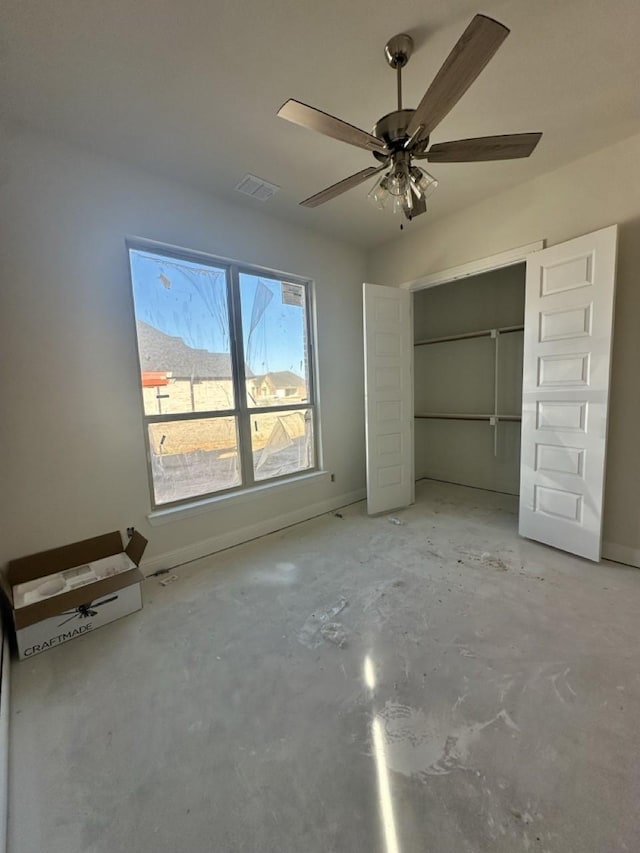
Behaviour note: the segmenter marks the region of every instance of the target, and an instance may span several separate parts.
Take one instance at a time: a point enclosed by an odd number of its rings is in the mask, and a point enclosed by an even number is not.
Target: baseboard
[[[278,516],[207,539],[143,561],[142,568],[143,573],[148,576],[162,569],[170,569],[215,553],[291,526],[364,499],[366,495],[366,489],[360,489],[352,492],[332,497]]]
[[[447,484],[448,485],[454,485],[475,490],[489,492],[494,494],[505,495],[513,497],[519,497],[519,492],[508,492],[496,489],[492,489],[485,486],[480,486],[472,485],[455,481],[444,480],[432,477],[426,474],[423,475],[416,476],[415,481],[418,482],[427,480],[431,482]]]
[[[602,558],[640,568],[640,549],[630,547],[614,543],[604,542],[602,548]]]
[[[11,666],[8,637],[0,620],[0,757],[0,853],[6,853],[7,847],[9,781],[8,776],[9,750],[10,667]]]

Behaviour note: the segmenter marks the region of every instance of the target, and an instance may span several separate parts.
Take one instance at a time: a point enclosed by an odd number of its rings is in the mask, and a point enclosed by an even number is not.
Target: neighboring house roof
[[[174,378],[199,378],[230,379],[232,375],[231,359],[229,353],[216,353],[190,347],[179,337],[168,335],[142,321],[137,321],[137,329],[141,366],[142,372],[170,372]],[[247,374],[251,377],[251,373],[247,368]]]
[[[265,382],[275,389],[282,389],[291,387],[302,388],[306,388],[306,383],[304,379],[298,375],[290,371],[278,371],[252,377],[253,384],[261,384]]]

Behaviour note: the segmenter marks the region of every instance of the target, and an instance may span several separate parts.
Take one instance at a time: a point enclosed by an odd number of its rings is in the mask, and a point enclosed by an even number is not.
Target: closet
[[[414,348],[415,479],[428,478],[518,495],[519,491],[520,467],[520,433],[522,413],[523,339],[525,300],[525,263],[416,291],[413,295]]]
[[[617,226],[613,225],[550,247],[532,244],[396,287],[364,283],[365,411],[368,514],[374,515],[407,506],[415,501],[415,479],[428,478],[519,495],[519,534],[597,561],[601,553],[617,235]]]

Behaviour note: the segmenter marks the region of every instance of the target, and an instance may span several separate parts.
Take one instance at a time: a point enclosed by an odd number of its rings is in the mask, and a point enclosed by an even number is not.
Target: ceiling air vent
[[[251,174],[246,174],[236,186],[235,189],[241,193],[263,202],[270,200],[273,195],[279,190],[279,187]]]

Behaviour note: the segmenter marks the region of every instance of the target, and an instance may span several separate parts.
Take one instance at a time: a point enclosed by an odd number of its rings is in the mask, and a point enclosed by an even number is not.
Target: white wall
[[[640,368],[640,160],[640,135],[572,163],[439,222],[426,223],[419,229],[406,229],[402,236],[378,248],[369,257],[367,280],[383,284],[396,284],[544,238],[551,245],[614,223],[620,224],[615,329],[614,338],[607,482],[605,499],[604,540],[608,543],[607,554],[640,566],[640,394],[638,390],[638,372]],[[484,166],[460,166],[461,180],[466,169]]]
[[[364,487],[364,441],[361,284],[364,278],[364,253],[299,228],[277,222],[257,210],[225,204],[193,189],[32,134],[13,135],[0,163],[0,324],[0,386],[1,390],[0,453],[3,534],[0,540],[0,562],[132,524],[150,539],[149,559],[185,548],[192,557],[216,536],[228,544],[243,527],[257,534],[285,514],[327,510]],[[336,482],[318,482],[241,506],[223,506],[203,515],[152,528],[148,524],[149,500],[132,304],[124,238],[135,235],[245,261],[315,279],[318,313],[318,348],[324,467],[335,474]]]

